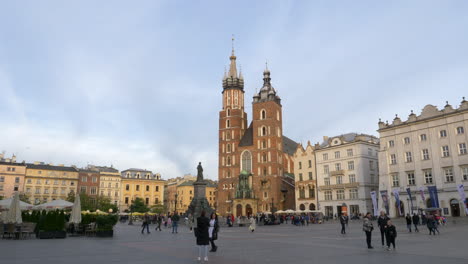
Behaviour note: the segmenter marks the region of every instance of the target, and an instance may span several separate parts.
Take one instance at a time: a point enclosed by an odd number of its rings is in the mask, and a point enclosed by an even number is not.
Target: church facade
[[[252,101],[252,119],[249,125],[244,103],[245,99],[244,80],[242,73],[237,71],[236,58],[233,49],[230,59],[230,67],[223,77],[222,108],[219,114],[219,164],[218,175],[219,181],[218,190],[217,209],[220,214],[224,215],[232,213],[236,216],[244,216],[264,212],[273,212],[278,210],[295,209],[294,182],[293,170],[294,166],[293,156],[298,144],[283,135],[281,99],[271,84],[270,70],[266,69],[263,74],[263,84],[259,92],[254,94]]]

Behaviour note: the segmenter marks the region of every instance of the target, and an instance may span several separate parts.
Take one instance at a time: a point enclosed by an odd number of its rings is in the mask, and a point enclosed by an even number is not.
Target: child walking
[[[393,246],[394,251],[395,249],[395,242],[397,235],[396,227],[393,225],[391,220],[388,220],[386,229],[385,229],[387,245],[387,250],[391,250],[390,245],[392,244]]]

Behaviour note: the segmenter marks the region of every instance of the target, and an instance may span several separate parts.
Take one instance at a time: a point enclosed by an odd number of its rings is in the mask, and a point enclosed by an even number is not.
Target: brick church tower
[[[224,215],[230,213],[237,215],[246,215],[270,211],[294,209],[294,193],[293,156],[298,144],[283,135],[281,99],[271,84],[270,70],[266,69],[263,74],[263,86],[253,97],[252,107],[253,115],[251,124],[247,128],[247,115],[244,111],[244,81],[241,73],[237,75],[236,60],[233,49],[230,59],[230,67],[223,79],[223,105],[219,118],[219,176],[217,207],[218,212]]]

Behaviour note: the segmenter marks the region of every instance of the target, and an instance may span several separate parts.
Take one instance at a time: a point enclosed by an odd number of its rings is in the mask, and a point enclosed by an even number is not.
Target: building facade
[[[314,211],[318,210],[317,197],[318,188],[317,187],[317,174],[315,158],[315,152],[314,148],[309,141],[305,149],[302,144],[298,145],[298,146],[294,155],[295,188],[296,206],[295,211]]]
[[[177,207],[181,208],[180,200],[178,198],[176,201],[177,187],[185,182],[190,181],[195,182],[197,177],[190,174],[186,174],[182,177],[178,177],[169,179],[165,181],[164,194],[164,205],[167,211],[170,212],[174,212],[176,208],[176,202],[178,205]],[[176,210],[179,211],[181,210]]]
[[[187,211],[190,204],[193,198],[194,192],[194,187],[193,185],[194,181],[185,181],[179,184],[178,184],[176,189],[177,191],[177,206],[174,210],[180,213],[184,213]],[[216,203],[216,192],[217,186],[213,181],[205,180],[207,184],[206,187],[206,199],[208,200],[210,207],[215,209]]]
[[[158,204],[162,204],[164,200],[164,182],[161,178],[160,173],[154,174],[150,171],[145,170],[141,169],[129,169],[121,172],[121,177],[122,195],[121,200],[120,211],[130,210],[130,206],[132,202],[137,198],[141,198],[144,202],[146,206],[150,207]]]
[[[112,203],[118,207],[116,208],[120,208],[121,195],[122,189],[121,183],[122,177],[119,171],[113,167],[101,166],[95,166],[89,165],[88,169],[99,172],[99,189],[98,191],[100,196],[104,196],[110,199],[111,203]]]
[[[3,154],[0,154],[0,196],[6,198],[12,197],[15,192],[23,192],[26,169],[26,165],[23,163],[17,163],[14,155],[9,159],[4,159]]]
[[[88,169],[79,169],[78,182],[78,191],[89,196],[91,200],[95,202],[99,193],[100,175],[99,171]]]
[[[377,191],[378,187],[378,159],[379,141],[376,137],[363,134],[350,133],[334,137],[324,137],[323,143],[315,146],[315,151],[317,171],[317,179],[319,187],[318,196],[321,211],[328,216],[339,216],[343,213],[351,214],[355,215],[360,213],[364,214],[373,210],[370,191]]]
[[[380,191],[387,191],[389,199],[388,213],[393,217],[407,213],[415,212],[419,209],[434,207],[428,191],[428,187],[436,186],[438,194],[438,205],[442,210],[442,214],[454,216],[465,215],[463,203],[468,201],[462,201],[457,190],[457,185],[466,185],[468,181],[468,157],[467,153],[468,136],[466,130],[468,126],[468,102],[463,99],[460,106],[456,109],[447,103],[443,109],[439,110],[436,106],[426,105],[419,116],[411,112],[407,120],[403,122],[397,115],[391,124],[378,121],[381,143],[379,155],[380,169]],[[394,192],[398,193],[400,204],[399,209]],[[386,208],[381,200],[378,208]],[[411,194],[411,200],[408,194],[408,190]],[[467,197],[468,190],[464,189]]]
[[[61,165],[44,164],[40,162],[36,162],[32,164],[26,164],[25,184],[24,191],[29,198],[30,196],[30,201],[34,204],[44,203],[59,199],[66,200],[69,194],[72,193],[76,194],[78,185],[78,168]]]
[[[236,65],[236,57],[233,50],[230,59],[230,67],[223,79],[222,108],[219,114],[219,130],[218,197],[217,204],[218,212],[223,215],[231,213],[238,215],[245,215],[278,210],[294,207],[295,201],[294,197],[293,156],[297,146],[295,142],[283,135],[282,109],[281,100],[271,83],[270,71],[266,69],[263,75],[263,85],[258,93],[253,96],[252,107],[252,122],[248,125],[244,102],[244,81],[242,73],[238,73]],[[240,176],[242,171],[245,178],[245,184],[241,186]]]

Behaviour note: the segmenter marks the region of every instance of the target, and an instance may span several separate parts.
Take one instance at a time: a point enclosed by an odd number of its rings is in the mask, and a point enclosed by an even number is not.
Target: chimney
[[[15,163],[16,161],[16,155],[12,155],[12,162]]]
[[[41,163],[42,162],[36,161],[35,160],[34,165],[40,165]]]
[[[323,140],[326,142],[328,142],[329,137],[327,136],[323,136]]]
[[[64,164],[59,164],[56,166],[64,167]]]

